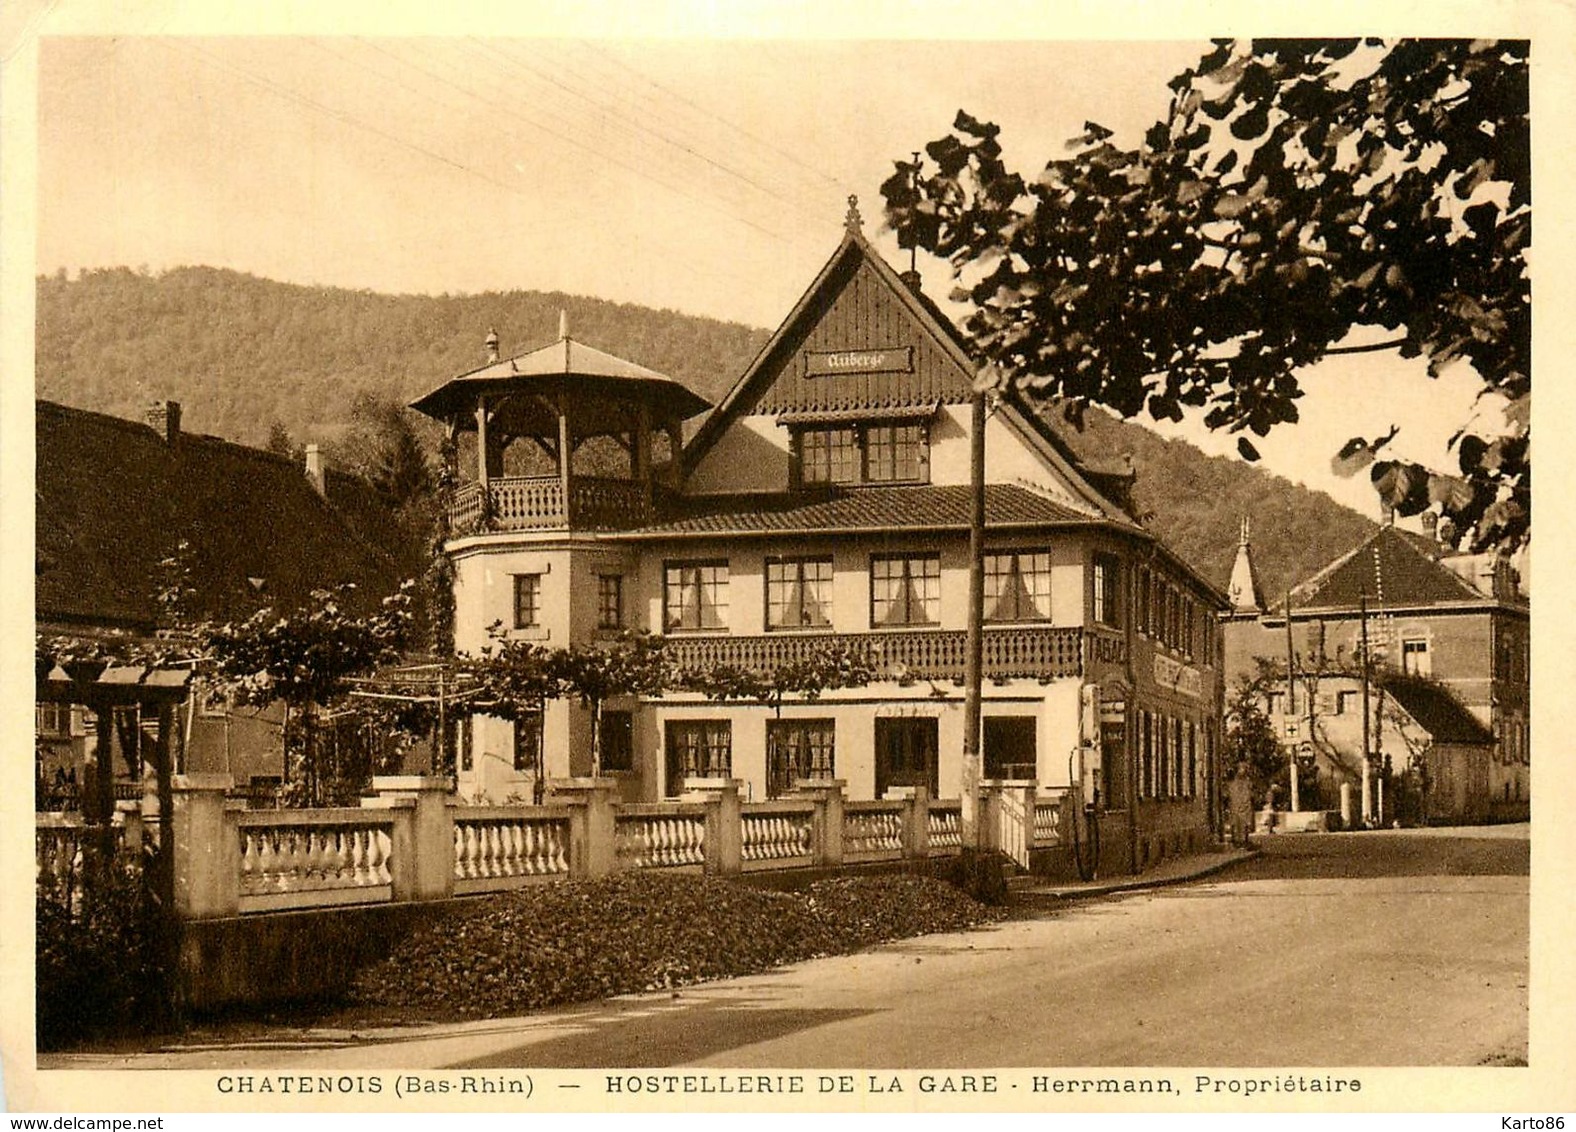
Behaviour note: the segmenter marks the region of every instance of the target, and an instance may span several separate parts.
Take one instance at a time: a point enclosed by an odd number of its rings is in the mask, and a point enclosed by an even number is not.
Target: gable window
[[[726,629],[728,622],[728,588],[729,568],[726,561],[667,563],[664,572],[664,631],[696,631]]]
[[[1121,627],[1119,600],[1120,591],[1119,582],[1120,563],[1116,557],[1110,554],[1098,553],[1093,556],[1093,618],[1095,622],[1113,627]]]
[[[1428,640],[1419,638],[1402,640],[1401,652],[1402,668],[1404,673],[1420,676],[1431,676],[1431,663]]]
[[[533,628],[539,626],[540,594],[540,584],[541,576],[537,574],[518,574],[513,576],[514,584],[514,629]]]
[[[791,790],[798,779],[831,779],[835,777],[835,725],[831,719],[771,720],[767,722],[768,797],[777,797]]]
[[[990,621],[1050,620],[1051,561],[1048,552],[1012,552],[985,555],[985,618]]]
[[[618,629],[623,627],[623,578],[619,575],[598,575],[598,617],[597,624],[599,629]]]
[[[877,556],[871,560],[871,620],[873,626],[882,627],[913,625],[931,625],[939,623],[940,603],[940,579],[939,554],[903,556]]]
[[[688,777],[731,777],[731,724],[725,719],[671,720],[666,726],[667,793],[671,796],[682,792],[684,779]]]
[[[827,628],[831,626],[833,567],[830,558],[798,559],[785,558],[766,560],[766,623],[768,629]]]
[[[927,424],[890,422],[847,426],[803,428],[796,434],[800,482],[805,485],[827,484],[835,485],[922,483],[929,481],[929,432]]]
[[[803,483],[851,484],[857,482],[859,476],[860,454],[857,432],[851,428],[810,429],[801,434],[801,466]]]

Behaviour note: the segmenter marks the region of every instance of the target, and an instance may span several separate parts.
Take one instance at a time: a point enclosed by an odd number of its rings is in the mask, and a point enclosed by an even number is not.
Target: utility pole
[[[1287,697],[1286,718],[1294,724],[1296,719],[1295,660],[1292,625],[1291,591],[1288,587],[1285,597],[1287,665]],[[1290,743],[1289,751],[1290,808],[1292,812],[1300,812],[1299,772],[1297,758],[1297,743]]]
[[[977,387],[971,399],[970,474],[971,500],[969,544],[969,587],[966,638],[964,735],[962,765],[961,810],[962,842],[965,850],[978,850],[984,841],[979,828],[979,785],[981,770],[981,715],[984,595],[985,463],[986,393]]]
[[[1362,794],[1361,813],[1365,826],[1372,821],[1371,782],[1369,676],[1370,664],[1366,594],[1365,590],[1360,595],[1361,672],[1362,744]]]

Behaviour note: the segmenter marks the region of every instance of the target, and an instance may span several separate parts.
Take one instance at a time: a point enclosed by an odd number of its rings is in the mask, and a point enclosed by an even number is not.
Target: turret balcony
[[[450,528],[457,535],[494,531],[547,530],[559,529],[618,530],[640,527],[650,521],[651,509],[647,486],[637,481],[585,476],[570,477],[567,508],[562,478],[556,475],[496,477],[483,484],[474,481],[463,484],[453,493],[449,508]]]

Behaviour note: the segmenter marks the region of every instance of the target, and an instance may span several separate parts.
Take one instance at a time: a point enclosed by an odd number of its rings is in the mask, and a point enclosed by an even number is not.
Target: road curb
[[[1015,898],[1030,897],[1056,902],[1071,901],[1119,893],[1166,887],[1210,876],[1236,864],[1256,859],[1263,851],[1256,847],[1251,847],[1240,855],[1167,876],[1139,876],[1102,883],[1062,887],[1027,887],[1014,891]]]

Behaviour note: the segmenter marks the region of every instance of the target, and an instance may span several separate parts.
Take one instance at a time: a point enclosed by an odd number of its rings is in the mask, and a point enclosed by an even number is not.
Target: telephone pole
[[[971,398],[970,476],[971,498],[969,541],[969,582],[965,669],[965,698],[960,820],[963,844],[966,850],[977,850],[985,841],[979,828],[979,783],[981,772],[981,709],[983,654],[985,494],[985,459],[986,393],[977,388]]]
[[[1287,699],[1286,716],[1294,728],[1296,719],[1295,658],[1292,624],[1291,592],[1288,587],[1285,597],[1287,668]],[[1297,743],[1289,743],[1289,754],[1290,807],[1292,812],[1300,812],[1299,772],[1297,758]]]
[[[1372,819],[1371,761],[1370,748],[1370,723],[1369,680],[1370,664],[1366,594],[1365,590],[1360,593],[1361,675],[1362,739],[1362,793],[1361,814],[1365,825],[1370,824]]]

